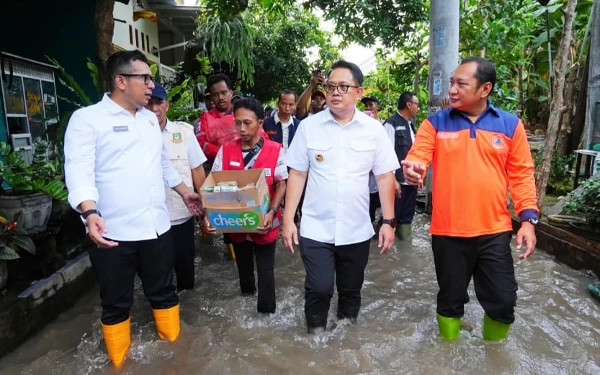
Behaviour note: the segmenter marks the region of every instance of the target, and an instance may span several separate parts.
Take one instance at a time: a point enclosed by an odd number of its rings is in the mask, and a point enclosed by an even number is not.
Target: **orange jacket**
[[[432,163],[433,175],[431,234],[460,237],[470,237],[498,233],[512,230],[511,216],[508,210],[508,188],[515,208],[522,221],[537,216],[538,210],[536,200],[533,160],[522,122],[513,115],[489,105],[474,124],[460,111],[450,109],[442,110],[423,121],[416,136],[415,142],[405,160],[419,162],[425,165]]]

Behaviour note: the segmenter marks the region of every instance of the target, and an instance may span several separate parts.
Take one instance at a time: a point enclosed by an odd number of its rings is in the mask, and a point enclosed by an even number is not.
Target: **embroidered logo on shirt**
[[[128,130],[128,126],[113,126],[113,131],[116,132],[127,132]]]
[[[319,162],[323,162],[324,160],[324,156],[321,154],[316,154],[315,157],[316,161]]]
[[[456,132],[438,132],[437,134],[437,138],[440,139],[455,139],[459,137],[459,134]]]
[[[173,133],[173,137],[172,142],[175,143],[179,143],[183,142],[181,133]]]
[[[499,150],[503,149],[505,147],[505,143],[503,137],[499,135],[496,135],[492,137],[491,143],[493,147]]]
[[[151,126],[154,126],[155,125],[153,121],[151,120],[150,119],[148,124]]]

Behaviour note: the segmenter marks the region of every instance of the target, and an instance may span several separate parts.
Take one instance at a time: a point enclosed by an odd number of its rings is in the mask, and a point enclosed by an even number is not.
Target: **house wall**
[[[132,50],[137,49],[143,52],[152,63],[160,63],[160,59],[157,54],[152,53],[153,48],[158,48],[159,42],[158,28],[157,24],[145,19],[133,20],[134,5],[135,1],[130,1],[129,4],[125,4],[116,2],[114,8],[114,15],[115,21],[113,38],[113,42],[118,48],[126,50]]]

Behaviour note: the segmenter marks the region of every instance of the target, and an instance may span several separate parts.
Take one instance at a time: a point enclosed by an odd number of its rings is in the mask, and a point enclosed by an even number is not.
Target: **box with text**
[[[201,191],[203,206],[207,209],[207,213],[210,224],[222,233],[258,233],[257,228],[261,226],[270,204],[268,189],[263,169],[244,170],[211,172],[202,186]],[[233,181],[237,182],[237,187],[219,186],[219,184]]]

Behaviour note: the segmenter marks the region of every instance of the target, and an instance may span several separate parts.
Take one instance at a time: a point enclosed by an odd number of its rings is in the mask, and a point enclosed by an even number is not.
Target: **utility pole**
[[[588,55],[589,60],[588,100],[587,104],[584,135],[584,147],[596,151],[600,151],[600,16],[600,0],[596,0],[593,5],[591,16],[593,20],[591,35],[590,51]]]
[[[457,67],[459,60],[458,50],[459,46],[459,0],[431,0],[430,12],[429,67],[428,89],[429,93],[428,110],[428,115],[432,115],[441,109],[441,100],[448,96],[449,81],[453,71]],[[426,179],[426,200],[425,211],[431,214],[432,208],[432,170],[429,168]]]

